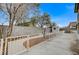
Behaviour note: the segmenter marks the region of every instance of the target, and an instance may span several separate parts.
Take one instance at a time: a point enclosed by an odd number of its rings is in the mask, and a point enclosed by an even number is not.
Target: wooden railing
[[[27,38],[27,35],[23,35],[21,36],[9,37],[5,38],[9,41],[8,42],[16,40],[21,39]]]
[[[8,37],[6,38],[8,41],[8,42],[16,40],[23,39],[28,37],[32,37],[40,35],[41,34],[36,34],[34,35],[27,35],[15,36]]]

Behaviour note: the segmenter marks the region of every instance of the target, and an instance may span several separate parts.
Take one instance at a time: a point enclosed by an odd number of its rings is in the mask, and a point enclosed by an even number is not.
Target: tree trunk
[[[13,24],[9,24],[8,30],[7,37],[11,36],[12,31],[13,27]]]
[[[9,29],[8,27],[9,32],[7,33],[7,37],[10,37],[12,33],[13,25],[13,23],[12,23],[10,24],[9,25]],[[6,46],[6,53],[4,54],[8,55],[8,40],[7,38],[5,42]]]

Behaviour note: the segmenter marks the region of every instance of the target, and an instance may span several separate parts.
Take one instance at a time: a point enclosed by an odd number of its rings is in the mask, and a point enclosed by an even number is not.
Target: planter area
[[[43,35],[32,37],[31,37],[23,43],[23,45],[25,48],[29,47],[30,48],[35,45],[40,43],[49,39],[49,37],[55,36],[55,34],[51,33],[44,36],[46,37],[44,39]]]

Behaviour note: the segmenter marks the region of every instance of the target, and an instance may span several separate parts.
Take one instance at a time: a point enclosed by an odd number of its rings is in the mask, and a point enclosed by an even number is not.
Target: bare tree
[[[0,5],[0,9],[3,13],[4,11],[5,16],[6,14],[8,19],[5,20],[8,20],[9,26],[8,24],[7,35],[6,34],[7,37],[11,36],[12,31],[14,23],[19,21],[24,20],[22,19],[26,16],[24,15],[28,15],[28,11],[30,11],[30,9],[34,7],[35,6],[37,6],[35,4],[31,4],[17,3],[1,3]],[[8,40],[6,43],[6,48],[3,49],[6,49],[6,54],[8,54]],[[5,41],[5,40],[4,39],[4,41]],[[4,43],[4,45],[5,45],[5,44]],[[3,54],[4,54],[4,53],[3,52]]]
[[[11,35],[12,30],[14,22],[19,20],[22,19],[23,14],[24,15],[26,8],[26,4],[15,4],[9,3],[11,4],[7,3],[5,4],[1,4],[1,9],[4,13],[5,11],[6,16],[7,15],[9,23],[8,30],[7,37]]]
[[[4,3],[0,4],[0,9],[7,15],[9,23],[9,26],[7,36],[10,36],[11,34],[14,22],[17,22],[23,20],[24,17],[28,17],[27,16],[29,12],[34,10],[36,8],[33,8],[39,5],[37,4],[31,4],[17,3],[8,3],[4,4],[6,3],[2,4]]]

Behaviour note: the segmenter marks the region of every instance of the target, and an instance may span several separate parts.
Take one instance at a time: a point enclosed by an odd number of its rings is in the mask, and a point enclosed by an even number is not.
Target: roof
[[[69,26],[76,26],[76,22],[70,22]]]

